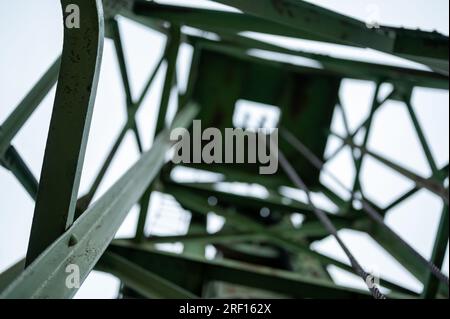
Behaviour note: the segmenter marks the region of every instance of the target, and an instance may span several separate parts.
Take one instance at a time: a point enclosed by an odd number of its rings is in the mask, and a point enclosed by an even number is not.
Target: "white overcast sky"
[[[62,30],[59,0],[0,0],[0,122],[4,120],[60,53],[62,46]],[[86,191],[115,139],[125,119],[123,91],[112,43],[106,39],[98,94],[81,184],[81,194]],[[311,0],[310,2],[365,20],[373,17],[383,24],[428,30],[436,30],[449,35],[449,2],[445,0]],[[0,167],[0,273],[25,255],[32,218],[34,203],[10,173]],[[399,162],[425,176],[431,174],[403,105],[390,101],[376,116],[369,147]],[[422,191],[389,214],[386,221],[426,257],[430,256],[433,241],[443,204],[436,196]],[[120,19],[133,92],[137,96],[161,55],[165,40],[162,36],[135,23]],[[418,89],[414,92],[413,104],[440,167],[448,162],[449,146],[449,112],[448,91]],[[54,95],[54,88],[16,137],[13,143],[38,178],[40,172]],[[348,231],[342,231],[343,238],[365,267],[377,271],[386,277],[419,291],[422,286],[397,263],[389,257],[366,236]],[[363,173],[363,184],[369,196],[383,206],[411,187],[410,183],[370,159],[365,162]],[[255,34],[246,35],[270,40],[284,46],[354,58],[424,68],[418,65],[369,50],[351,50],[278,37],[265,37]],[[344,81],[341,96],[350,118],[351,127],[356,127],[367,114],[374,88],[374,84],[358,81]],[[150,147],[153,127],[151,123],[159,101],[165,67],[162,67],[137,119],[143,135],[145,148]],[[118,281],[106,274],[92,273],[76,297],[84,298],[111,298],[117,295]],[[101,188],[100,195],[129,167],[138,159],[134,137],[128,134]],[[348,185],[352,182],[353,171],[348,150],[343,152],[328,167]],[[327,239],[313,246],[317,250],[343,260],[344,256],[333,240]],[[190,50],[183,46],[179,62],[179,77],[182,86],[187,73]],[[119,232],[121,236],[133,235],[137,213],[134,208]],[[360,287],[361,283],[352,276],[345,275],[334,269],[329,269],[339,282]],[[207,1],[168,1],[168,3],[211,6]],[[333,122],[333,129],[343,131],[338,113]],[[448,274],[448,251],[444,269]],[[336,143],[330,140],[328,153]]]

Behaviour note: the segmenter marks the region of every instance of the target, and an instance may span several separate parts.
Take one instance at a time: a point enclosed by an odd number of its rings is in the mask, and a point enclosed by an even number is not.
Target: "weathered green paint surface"
[[[59,78],[49,131],[37,198],[27,255],[27,266],[31,263],[72,224],[74,217],[79,185],[95,99],[103,48],[104,29],[102,3],[98,0],[87,3],[83,1],[76,2],[82,14],[80,18],[80,28],[70,28],[64,23],[64,44]],[[61,4],[64,17],[68,15],[65,7],[74,3],[62,0]]]
[[[175,165],[166,163],[166,156],[173,143],[169,141],[165,122],[172,90],[178,86],[177,63],[180,45],[189,44],[195,49],[186,92],[180,96],[178,115],[171,127],[190,127],[194,118],[203,120],[203,127],[232,128],[235,103],[241,99],[277,106],[281,111],[280,127],[305,144],[321,163],[319,169],[290,142],[280,139],[280,149],[313,190],[322,194],[337,206],[336,211],[325,211],[336,229],[350,229],[367,233],[425,286],[420,295],[381,277],[380,286],[390,289],[392,298],[448,298],[448,287],[434,273],[441,267],[448,241],[448,187],[444,182],[448,177],[448,166],[439,167],[411,102],[415,86],[448,91],[448,37],[437,33],[382,26],[378,29],[368,29],[363,22],[303,1],[237,0],[215,1],[240,9],[242,13],[227,12],[158,4],[141,0],[126,1],[96,0],[88,3],[76,1],[82,11],[81,29],[65,29],[63,53],[0,126],[0,164],[12,173],[36,202],[36,207],[27,258],[17,263],[0,275],[0,298],[70,298],[77,292],[65,285],[67,265],[79,265],[82,282],[93,268],[111,273],[122,281],[122,297],[175,298],[217,297],[221,289],[204,289],[210,284],[238,285],[242,288],[262,290],[264,296],[287,296],[299,298],[369,298],[367,292],[341,287],[335,284],[326,269],[330,264],[352,273],[349,265],[314,251],[310,245],[330,235],[306,203],[288,199],[281,194],[280,186],[293,186],[281,171],[273,176],[260,176],[255,165],[190,165],[223,175],[223,181],[256,184],[265,188],[268,196],[256,197],[218,189],[217,183],[181,183],[173,181],[170,174]],[[385,207],[379,207],[365,197],[365,202],[374,208],[382,217],[422,189],[440,196],[444,206],[431,259],[437,268],[432,271],[426,261],[389,229],[354,205],[352,198],[344,198],[321,182],[323,163],[332,159],[346,146],[360,151],[361,156],[351,155],[356,171],[352,196],[365,189],[358,177],[368,156],[415,183],[414,187]],[[106,35],[114,41],[124,90],[127,119],[89,191],[81,197],[77,192],[95,96],[103,39],[102,2],[105,6]],[[389,100],[401,102],[407,111],[432,174],[424,177],[396,162],[368,149],[370,130],[377,112]],[[133,98],[123,39],[116,15],[124,16],[168,36],[166,49],[137,99]],[[426,71],[343,59],[285,48],[278,45],[245,37],[243,30],[358,47],[367,47],[428,65],[431,70]],[[13,144],[13,139],[58,79],[59,78],[40,185]],[[151,195],[154,190],[172,195],[182,207],[193,214],[187,235],[147,237],[144,231]],[[348,115],[338,96],[342,79],[355,79],[375,82],[378,88],[372,98],[372,112],[353,133],[348,126]],[[159,111],[155,108],[156,139],[150,150],[144,152],[136,120],[136,115],[164,61],[167,67]],[[133,131],[141,154],[141,159],[97,201],[92,201],[129,129]],[[338,136],[329,128],[336,105],[343,114],[345,133],[337,150],[325,160],[324,150],[330,136]],[[114,235],[133,205],[138,203],[141,208],[135,239],[113,240]],[[317,62],[316,67],[281,62],[252,55],[250,49],[305,58]],[[223,229],[216,234],[207,233],[207,217],[212,211],[226,220]],[[184,243],[184,252],[179,255],[164,253],[155,249],[157,243]],[[206,245],[213,245],[226,258],[209,261],[204,258]],[[377,90],[385,83],[393,84],[393,91],[380,101]],[[186,32],[185,25],[217,34],[214,40],[201,33]],[[290,218],[294,212],[305,217],[301,225],[294,227]],[[355,136],[364,131],[364,142],[355,142]],[[270,210],[269,218],[261,216],[261,208]],[[63,8],[70,2],[62,0]],[[211,206],[210,198],[218,202]]]
[[[282,67],[271,66],[260,63],[253,63],[227,55],[207,50],[202,50],[198,66],[196,84],[192,99],[202,106],[198,119],[202,121],[202,128],[214,127],[221,130],[225,136],[225,128],[233,127],[233,117],[236,103],[241,99],[275,106],[281,109],[280,125],[288,128],[297,135],[302,137],[307,145],[318,154],[323,154],[327,139],[325,132],[330,125],[340,83],[340,78],[335,76],[324,76],[290,71]],[[294,161],[297,169],[308,173],[305,178],[311,184],[317,184],[318,172],[312,169],[307,161],[297,156],[295,151],[287,144],[280,141],[279,147],[285,152],[290,160]],[[236,170],[257,175],[257,165],[241,164],[240,166],[228,165]],[[198,165],[193,164],[194,167],[210,170],[216,170],[218,166],[228,166],[217,164],[209,165],[204,164]],[[290,184],[281,173],[270,178],[281,178],[281,183]]]

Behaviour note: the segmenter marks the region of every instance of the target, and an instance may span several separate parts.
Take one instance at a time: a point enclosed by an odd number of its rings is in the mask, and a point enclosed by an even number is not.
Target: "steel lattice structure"
[[[367,233],[424,285],[423,292],[419,294],[381,277],[380,286],[388,289],[387,298],[448,298],[448,279],[441,272],[449,237],[448,203],[449,193],[444,181],[448,178],[448,166],[438,167],[411,103],[411,94],[415,87],[448,90],[448,37],[437,33],[382,26],[370,29],[363,22],[302,1],[288,0],[218,0],[214,1],[239,9],[240,13],[164,5],[142,0],[61,0],[63,11],[70,4],[77,4],[82,12],[80,29],[64,28],[64,44],[62,54],[0,127],[0,162],[5,169],[10,170],[36,202],[27,257],[0,275],[0,298],[71,298],[77,291],[66,286],[66,266],[77,264],[83,281],[93,269],[111,273],[122,281],[122,297],[183,298],[221,296],[217,288],[207,284],[221,282],[296,298],[371,298],[370,292],[338,286],[325,270],[330,264],[365,278],[354,263],[344,263],[311,250],[311,244],[330,235],[330,224],[337,229],[352,229]],[[166,162],[166,155],[174,144],[169,140],[170,128],[189,127],[196,118],[221,129],[231,125],[232,107],[239,97],[281,107],[280,121],[283,170],[270,177],[258,175],[252,167],[197,164],[194,168],[223,174],[226,181],[263,185],[270,194],[264,199],[218,190],[213,183],[180,183],[170,177],[175,165]],[[94,105],[104,37],[114,40],[126,97],[127,121],[87,194],[77,194]],[[390,100],[401,101],[408,111],[433,176],[421,176],[369,149],[367,145],[375,114]],[[423,189],[441,197],[444,207],[431,259],[427,261],[384,223],[384,216],[395,207]],[[167,35],[166,49],[139,98],[133,100],[117,16],[121,15]],[[244,30],[361,48],[369,48],[424,64],[430,71],[355,61],[294,50],[241,36]],[[11,141],[57,81],[57,88],[40,181],[35,179]],[[377,83],[369,117],[353,132],[346,126],[346,136],[341,136],[329,128],[335,107],[345,113],[338,94],[342,79],[359,79]],[[364,196],[360,175],[364,159],[369,156],[415,183],[413,188],[386,207],[379,207]],[[147,219],[150,197],[154,190],[172,195],[181,206],[192,213],[190,229],[187,235],[158,237],[145,235],[144,228]],[[167,67],[156,126],[155,139],[151,149],[144,151],[135,116],[164,61]],[[327,173],[324,165],[344,147],[351,147],[356,174],[353,189],[347,189],[350,200],[341,197],[319,181],[319,174]],[[142,156],[107,192],[93,203],[93,198],[128,130],[133,131]],[[164,124],[172,90],[176,84],[176,64],[180,43],[189,43],[195,50],[187,91],[179,98],[178,113],[169,128]],[[322,193],[340,208],[337,215],[317,209],[312,202],[286,201],[276,189],[285,185]],[[265,60],[248,54],[251,49],[256,49],[311,59],[320,62],[322,69]],[[141,207],[135,239],[114,239],[114,235],[135,203]],[[225,227],[216,234],[206,232],[206,215],[212,211],[226,219]],[[184,242],[185,254],[172,254],[155,249],[154,244]],[[329,136],[339,137],[343,145],[332,155],[324,159],[324,149]],[[300,228],[283,225],[282,218],[298,211],[306,217]],[[204,253],[205,245],[214,243],[225,258],[207,260]],[[182,25],[217,34],[218,40],[182,32]],[[381,100],[378,93],[383,83],[392,83],[393,91]],[[268,222],[257,214],[264,207],[274,213]],[[355,136],[363,134],[363,143],[357,143]],[[218,201],[212,206],[207,200],[212,198]]]

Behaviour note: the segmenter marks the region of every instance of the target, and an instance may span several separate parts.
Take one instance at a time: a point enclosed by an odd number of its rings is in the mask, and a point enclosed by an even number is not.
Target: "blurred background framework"
[[[4,45],[0,52],[1,95],[0,122],[4,121],[61,52],[63,33],[59,1],[4,1],[0,2],[0,29]],[[127,99],[121,81],[121,74],[113,40],[106,39],[96,102],[79,194],[86,194],[127,118],[125,105]],[[422,177],[432,176],[432,172],[405,105],[397,99],[389,99],[375,114],[367,145],[368,149],[400,164]],[[368,22],[378,21],[381,25],[402,26],[448,34],[448,1],[415,1],[414,6],[408,1],[323,1],[310,2]],[[0,272],[22,259],[26,252],[35,203],[7,169],[0,171]],[[435,239],[443,208],[442,198],[426,190],[421,190],[388,212],[385,222],[427,259],[431,258]],[[165,50],[166,36],[123,16],[116,19],[120,30],[133,100],[138,100],[149,76],[156,67]],[[448,89],[415,87],[412,92],[411,105],[423,130],[437,167],[441,168],[448,164],[449,127]],[[393,84],[383,83],[378,88],[375,82],[358,79],[344,79],[338,83],[341,107],[334,108],[330,118],[331,130],[341,137],[355,131],[369,115],[373,97],[376,91],[381,102],[394,90]],[[345,242],[364,267],[391,281],[417,293],[421,293],[423,284],[387,253],[367,233],[343,228],[340,233]],[[244,31],[241,36],[276,44],[287,49],[307,51],[336,57],[428,71],[428,66],[369,49],[360,49]],[[12,142],[18,150],[34,175],[39,180],[55,89],[54,87]],[[386,207],[414,186],[413,182],[367,156],[362,164],[360,178],[365,197],[380,207]],[[190,211],[181,207],[172,196],[155,191],[151,197],[144,236],[175,236],[188,234],[191,217]],[[167,65],[163,61],[136,117],[144,151],[151,147],[156,123],[156,110],[160,103]],[[99,199],[140,156],[133,132],[128,131],[92,201]],[[342,142],[338,137],[329,135],[323,154],[324,159],[336,154],[325,166],[350,189],[354,186],[355,170],[350,146],[341,147]],[[115,276],[93,271],[75,297],[85,298],[115,298],[122,286]],[[167,119],[174,118],[179,96],[186,92],[194,51],[191,44],[182,43],[177,60],[177,89],[172,90]],[[248,55],[257,59],[273,60],[319,70],[325,66],[311,57],[295,57],[289,54],[272,53],[260,49],[248,51]],[[248,125],[248,113],[255,117],[274,116],[269,106],[252,103],[245,99],[239,99],[236,109],[230,114],[234,125]],[[215,187],[217,191],[264,199],[270,193],[267,188],[257,183],[232,182],[228,179]],[[307,242],[314,251],[346,263],[346,257],[332,237],[324,236]],[[213,182],[223,180],[226,175],[201,173],[190,168],[176,168],[171,175],[173,180],[183,182]],[[341,285],[365,289],[364,283],[354,275],[329,265],[326,270],[331,280]],[[138,204],[130,211],[115,238],[133,238],[135,234],[140,210]],[[305,202],[305,194],[288,184],[275,190],[284,203]],[[211,209],[203,226],[211,235],[227,227],[226,220]],[[214,288],[213,295],[232,296],[257,293],[234,286],[222,285]],[[236,254],[219,245],[208,244],[202,248],[207,259]],[[182,34],[214,41],[221,37],[189,26],[181,26]],[[301,230],[305,215],[292,210],[284,224]],[[337,215],[340,208],[317,192],[315,204]],[[236,12],[236,10],[207,1],[189,1],[189,6]],[[322,172],[319,177],[320,182],[347,199],[341,188]],[[156,245],[157,249],[180,253],[187,250],[182,243]],[[259,219],[276,218],[277,212],[261,206]],[[261,256],[266,257],[279,252],[271,247],[261,247]],[[187,1],[157,1],[169,5],[186,5]],[[354,138],[358,145],[364,142],[364,130]],[[442,270],[448,275],[448,247]],[[206,196],[211,204],[218,204],[216,196]],[[216,57],[213,53],[206,61],[211,62]],[[248,244],[241,247],[244,255]],[[443,185],[448,188],[448,176]]]

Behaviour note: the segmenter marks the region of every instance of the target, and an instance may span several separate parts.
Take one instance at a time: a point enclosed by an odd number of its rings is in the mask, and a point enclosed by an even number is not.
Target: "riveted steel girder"
[[[37,257],[41,253],[57,239],[73,222],[78,190],[96,94],[100,65],[102,56],[104,32],[102,4],[100,0],[92,1],[71,1],[61,0],[64,17],[64,41],[60,72],[43,164],[27,255],[27,265],[31,264]],[[79,28],[70,26],[65,20],[68,15],[66,7],[75,4],[79,7],[80,15],[80,21]]]

